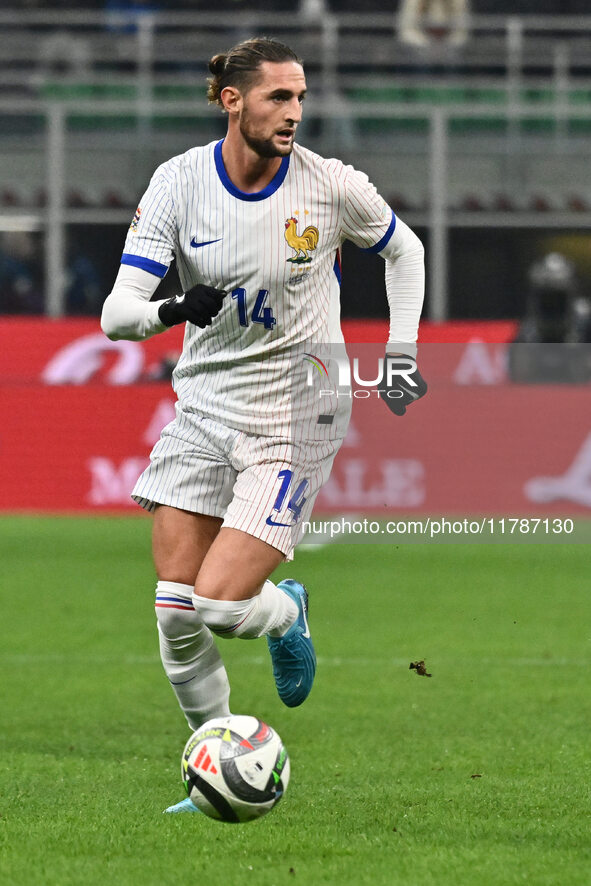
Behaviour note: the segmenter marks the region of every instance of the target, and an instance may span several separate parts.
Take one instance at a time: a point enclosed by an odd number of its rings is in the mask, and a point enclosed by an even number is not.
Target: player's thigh
[[[179,412],[175,420],[165,427],[150,456],[150,463],[137,480],[131,496],[143,507],[152,512],[157,505],[165,505],[191,514],[206,515],[223,518],[232,497],[237,472],[229,462],[229,453],[239,432],[227,428],[219,423],[201,416]]]
[[[284,553],[256,537],[240,530],[222,527],[208,551],[201,565],[195,584],[195,592],[201,596],[215,599],[240,600],[249,598],[257,594],[265,581],[284,559]]]
[[[219,533],[222,522],[222,518],[201,514],[197,514],[165,505],[158,505],[155,510],[153,523],[152,544],[154,562],[158,579],[164,581],[170,581],[193,585],[203,562],[212,544]]]

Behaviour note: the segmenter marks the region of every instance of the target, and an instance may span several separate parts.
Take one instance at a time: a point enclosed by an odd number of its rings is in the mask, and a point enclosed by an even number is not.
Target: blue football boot
[[[304,586],[295,580],[287,579],[280,582],[277,586],[291,597],[298,606],[299,614],[297,619],[284,636],[278,638],[266,636],[273,666],[273,674],[280,699],[289,707],[295,707],[303,703],[312,689],[316,667],[316,658],[307,619],[308,605],[308,595]]]
[[[190,813],[195,812],[199,813],[200,811],[198,807],[194,805],[190,798],[187,798],[169,807],[162,812],[167,813],[183,813],[188,812]]]

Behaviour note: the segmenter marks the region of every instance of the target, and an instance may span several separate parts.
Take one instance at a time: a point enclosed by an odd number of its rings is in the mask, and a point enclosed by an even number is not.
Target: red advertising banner
[[[474,513],[579,513],[591,511],[591,417],[588,393],[575,388],[570,390],[506,385],[487,389],[433,387],[425,399],[402,418],[391,416],[379,400],[364,404],[362,420],[357,422],[355,409],[349,433],[336,460],[330,480],[317,499],[317,512],[469,514]],[[174,397],[166,384],[109,388],[94,386],[41,387],[15,386],[3,389],[0,470],[0,509],[8,510],[85,511],[136,508],[128,495],[162,428],[174,415]]]
[[[100,386],[11,386],[2,391],[2,429],[0,433],[0,508],[4,510],[17,509],[58,511],[105,510],[136,507],[129,497],[131,488],[148,461],[149,453],[162,428],[174,415],[174,395],[167,384],[148,386],[123,386],[115,388]]]
[[[102,384],[121,385],[153,381],[161,376],[170,362],[175,362],[182,348],[183,330],[180,325],[142,342],[121,341],[111,342],[104,336],[96,319],[0,318],[0,384],[38,382],[45,384]],[[517,326],[512,320],[488,323],[467,321],[440,325],[425,323],[421,324],[421,342],[447,342],[499,343],[510,341]],[[347,342],[386,342],[388,334],[388,323],[379,320],[343,321],[343,331]]]
[[[180,326],[142,342],[123,341],[111,342],[101,331],[98,320],[86,319],[53,320],[44,318],[19,319],[3,318],[0,322],[0,385],[35,383],[51,385],[73,384],[77,385],[96,384],[124,385],[157,379],[168,359],[176,361],[182,347],[183,331]]]
[[[426,346],[421,349],[421,370],[429,382],[429,394],[402,418],[391,415],[378,397],[355,401],[349,433],[336,460],[331,477],[317,500],[316,513],[421,514],[582,514],[591,515],[591,385],[517,385],[507,382],[506,345],[487,341],[481,330],[474,340],[455,346]],[[3,413],[0,429],[0,509],[57,512],[140,511],[128,496],[163,426],[174,417],[174,395],[167,381],[158,381],[181,344],[182,332],[177,329],[143,343],[109,343],[93,321],[8,320],[0,322],[0,393]]]

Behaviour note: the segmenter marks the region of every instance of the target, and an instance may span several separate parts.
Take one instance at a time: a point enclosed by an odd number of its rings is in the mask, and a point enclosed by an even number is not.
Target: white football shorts
[[[160,503],[191,512],[223,518],[223,526],[244,531],[281,551],[287,560],[293,559],[293,549],[302,537],[304,523],[310,519],[316,496],[329,477],[333,462],[342,440],[303,441],[267,436],[258,436],[228,428],[205,416],[183,412],[177,409],[177,418],[165,427],[150,456],[150,465],[140,476],[132,492],[132,498],[149,512]]]

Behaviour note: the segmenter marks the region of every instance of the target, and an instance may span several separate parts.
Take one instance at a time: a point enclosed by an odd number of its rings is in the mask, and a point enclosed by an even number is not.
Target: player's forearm
[[[101,318],[101,326],[106,336],[113,341],[121,339],[138,341],[143,340],[167,328],[158,317],[159,302],[151,302],[150,299],[160,282],[159,278],[138,268],[122,265],[112,291],[104,302]]]
[[[384,258],[386,262],[385,277],[390,314],[390,324],[387,351],[394,353],[403,353],[416,357],[416,345],[419,321],[423,303],[425,282],[424,249],[420,240],[406,224],[397,218],[396,229]]]

